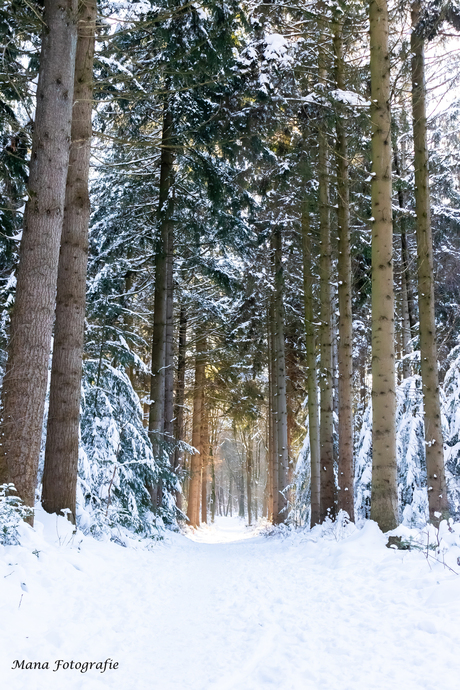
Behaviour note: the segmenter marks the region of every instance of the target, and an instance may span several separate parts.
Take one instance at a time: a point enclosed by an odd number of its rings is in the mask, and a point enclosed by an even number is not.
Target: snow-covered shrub
[[[142,423],[142,411],[138,397],[124,371],[113,367],[105,359],[100,362],[90,360],[85,362],[83,384],[81,428],[81,445],[77,499],[77,519],[79,527],[84,531],[99,535],[103,533],[116,537],[117,530],[124,528],[139,535],[157,537],[166,523],[174,523],[175,517],[172,489],[177,482],[170,468],[165,448],[162,457],[154,457],[148,434]],[[149,489],[160,482],[163,487],[163,505],[153,512]]]
[[[401,521],[410,526],[419,527],[425,524],[428,516],[428,503],[426,487],[426,474],[422,393],[420,376],[415,375],[402,381],[397,388],[396,430],[397,434],[398,489]],[[355,520],[370,518],[372,474],[372,404],[369,402],[362,416],[361,424],[357,434],[355,445]],[[296,467],[296,513],[303,517],[308,514],[309,490],[309,472],[310,454],[308,432]],[[460,415],[458,415],[456,430],[460,431]],[[460,396],[460,386],[457,390],[457,396]],[[460,441],[458,451],[460,463]]]
[[[426,524],[428,517],[428,499],[426,485],[426,461],[424,433],[422,384],[420,375],[415,375],[403,380],[397,388],[397,409],[396,418],[397,440],[398,476],[398,489],[400,510],[402,511],[402,522],[409,526],[420,527]]]
[[[290,506],[289,521],[299,526],[310,525],[311,510],[310,506],[311,500],[311,467],[310,448],[309,427],[308,404],[308,395],[303,404],[306,411],[305,426],[306,430],[302,447],[299,453],[294,474],[294,478],[291,495],[293,496],[292,503]],[[338,452],[338,417],[334,412],[333,417],[333,439],[334,453],[337,458]],[[336,482],[338,478],[338,471],[337,464],[334,462],[334,471]]]
[[[342,509],[338,511],[337,515],[332,521],[328,516],[318,529],[318,534],[327,539],[333,539],[336,541],[341,541],[355,531],[356,527],[350,521],[348,513]]]
[[[0,545],[15,545],[19,544],[18,525],[25,519],[33,514],[33,510],[30,507],[24,506],[22,501],[18,496],[10,495],[16,490],[13,484],[0,484]]]
[[[452,350],[449,359],[449,368],[446,374],[443,387],[445,399],[443,409],[445,420],[444,436],[445,444],[445,458],[449,495],[452,511],[458,516],[460,512],[460,344]]]
[[[428,517],[428,500],[427,496],[422,392],[420,375],[415,375],[405,379],[397,386],[396,427],[396,444],[398,471],[398,491],[401,522],[409,526],[420,527],[425,524]],[[356,452],[355,475],[355,504],[356,516],[362,518],[370,518],[372,470],[372,406],[370,401],[363,417],[362,425],[358,437]]]
[[[310,525],[311,503],[311,477],[310,454],[310,444],[308,418],[307,416],[306,425],[306,433],[302,447],[299,454],[295,470],[295,476],[293,496],[294,496],[294,504],[291,508],[290,517],[294,523],[299,526]]]
[[[364,411],[355,449],[355,474],[354,478],[355,496],[355,519],[368,519],[370,516],[371,494],[372,470],[372,406],[370,401]]]

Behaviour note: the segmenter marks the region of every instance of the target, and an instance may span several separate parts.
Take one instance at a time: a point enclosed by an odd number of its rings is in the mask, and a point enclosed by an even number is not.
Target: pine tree
[[[372,444],[373,450],[371,516],[384,532],[397,526],[398,519],[396,451],[395,408],[394,304],[392,247],[392,209],[390,112],[389,108],[390,92],[390,63],[388,49],[388,10],[385,0],[370,0],[371,96],[372,146],[372,348],[372,392],[373,426]]]
[[[427,141],[424,45],[423,37],[418,30],[421,4],[416,0],[412,5],[412,26],[411,41],[412,63],[412,94],[415,182],[417,250],[418,293],[420,325],[420,348],[424,403],[426,458],[430,520],[435,524],[439,524],[441,517],[448,515],[447,489],[445,475],[437,358],[433,276],[433,252],[432,243]]]
[[[338,351],[338,415],[339,419],[338,480],[338,509],[346,511],[352,521],[354,519],[353,460],[352,372],[352,301],[351,296],[352,282],[350,235],[350,225],[348,159],[346,128],[346,115],[343,107],[339,106],[336,121],[337,196],[338,206],[338,300],[339,304]],[[335,60],[337,90],[345,91],[345,68],[343,50],[343,18],[339,17],[335,24],[333,37]]]
[[[45,0],[43,19],[44,25],[37,92],[37,105],[33,138],[28,193],[20,251],[15,304],[12,316],[7,363],[2,392],[3,417],[0,480],[7,478],[14,483],[20,496],[28,506],[33,506],[34,501],[47,381],[58,264],[69,156],[76,41],[76,4],[73,0],[63,3],[52,0]]]
[[[78,461],[82,364],[84,341],[84,332],[88,238],[90,207],[88,185],[92,123],[93,62],[96,20],[96,1],[86,0],[79,9],[78,32],[75,67],[74,90],[75,101],[72,115],[71,144],[57,285],[56,313],[45,458],[43,478],[42,505],[50,513],[58,513],[64,509],[70,509],[69,517],[74,523],[76,518],[76,492]]]

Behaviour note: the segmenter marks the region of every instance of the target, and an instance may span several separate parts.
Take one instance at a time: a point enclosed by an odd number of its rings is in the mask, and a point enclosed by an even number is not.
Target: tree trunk
[[[37,102],[28,187],[28,200],[25,211],[17,277],[16,297],[11,322],[8,356],[2,391],[3,417],[1,431],[0,481],[12,481],[26,505],[33,506],[41,441],[53,320],[54,320],[57,276],[70,148],[77,27],[77,3],[73,0],[44,0],[44,23],[37,94]]]
[[[276,408],[276,432],[274,448],[278,459],[278,508],[273,518],[276,524],[284,523],[287,518],[287,501],[286,492],[288,477],[288,439],[287,416],[286,381],[285,345],[284,338],[284,306],[283,302],[284,286],[284,280],[282,264],[282,245],[281,230],[276,230],[273,237],[274,246],[275,289],[274,294],[274,332],[275,375],[274,379]]]
[[[412,71],[412,95],[415,181],[417,256],[421,368],[424,404],[425,439],[428,495],[430,519],[434,524],[439,524],[441,518],[448,517],[447,491],[444,467],[443,438],[441,426],[441,411],[440,407],[434,302],[433,259],[427,141],[426,116],[426,99],[423,37],[416,31],[421,9],[420,1],[412,3],[412,31],[411,35]]]
[[[179,334],[178,353],[177,376],[175,398],[174,423],[174,434],[176,442],[184,440],[184,415],[185,391],[186,353],[187,316],[185,307],[181,304],[179,319]],[[173,469],[177,473],[181,470],[183,461],[183,454],[177,444],[174,451]],[[179,509],[182,509],[182,493],[176,490],[176,504]]]
[[[207,495],[208,471],[209,453],[209,446],[210,442],[209,433],[209,422],[205,388],[206,380],[204,379],[204,384],[202,392],[202,417],[201,440],[202,479],[201,496],[201,522],[207,525],[207,510],[208,506]]]
[[[75,67],[74,92],[70,154],[57,284],[56,313],[45,458],[43,478],[42,505],[48,513],[58,513],[65,509],[71,510],[69,517],[75,524],[76,514],[76,495],[78,460],[82,362],[83,356],[86,285],[90,207],[88,184],[92,127],[93,62],[97,8],[96,0],[86,0],[79,10],[78,33]]]
[[[198,527],[200,523],[201,472],[202,463],[201,452],[202,454],[201,437],[203,407],[203,398],[202,394],[204,387],[206,354],[205,356],[206,342],[206,337],[201,326],[197,329],[196,340],[195,379],[193,403],[192,446],[197,449],[198,453],[194,453],[191,457],[189,492],[187,514],[190,526],[194,527]]]
[[[320,522],[320,452],[319,429],[319,416],[317,382],[316,371],[316,348],[314,322],[313,294],[312,255],[308,202],[304,200],[302,210],[302,227],[303,280],[304,290],[305,320],[307,379],[310,452],[311,478],[311,519],[310,523],[312,527]]]
[[[174,423],[174,363],[173,359],[174,349],[174,322],[173,318],[174,306],[173,262],[173,237],[172,224],[169,224],[168,247],[166,261],[166,298],[165,317],[166,321],[165,328],[165,383],[164,406],[164,428],[165,440],[169,442],[173,441]]]
[[[230,515],[232,518],[232,507],[233,499],[232,494],[233,488],[232,483],[233,485],[232,478],[233,480],[232,475],[230,472],[229,479],[229,496],[227,506],[226,517],[228,514],[229,509],[230,511]]]
[[[210,450],[211,477],[211,520],[213,524],[215,522],[216,510],[216,501],[217,497],[216,486],[216,479],[214,457],[213,447],[211,443]]]
[[[406,224],[405,222],[401,224],[401,255],[407,293],[407,304],[410,334],[410,338],[414,337],[415,326],[417,321],[416,314],[416,305],[414,295],[412,288],[409,261],[409,254],[407,240]]]
[[[409,284],[410,284],[407,254],[406,225],[406,218],[403,211],[405,207],[403,190],[399,187],[398,192],[398,204],[401,212],[399,224],[400,228],[401,254],[400,276],[401,298],[401,325],[402,343],[403,365],[403,378],[408,378],[411,374],[411,368],[409,360],[405,358],[410,352],[410,341],[412,337],[409,304]],[[395,149],[394,154],[394,162],[395,172],[398,177],[402,175],[397,151]]]
[[[245,514],[245,504],[244,497],[245,499],[244,490],[244,475],[242,469],[238,476],[238,516],[244,520]]]
[[[320,379],[320,520],[324,521],[327,516],[333,518],[335,514],[335,490],[333,436],[333,374],[332,347],[332,294],[331,287],[332,265],[330,227],[330,211],[327,128],[323,113],[319,119],[318,130],[318,163],[319,197],[320,247],[319,269],[320,289],[320,350],[321,354]],[[327,38],[323,30],[320,37],[319,62],[319,81],[326,89],[327,79],[326,60],[324,46]]]
[[[267,519],[273,521],[273,427],[273,417],[271,412],[272,398],[273,400],[272,391],[271,358],[270,335],[269,331],[267,335],[268,350],[267,355],[269,376],[268,377],[268,400],[266,420],[266,443],[267,453],[266,457],[267,463],[267,471],[266,494],[264,499],[266,503],[266,511]],[[268,323],[268,329],[271,327]]]
[[[277,440],[278,436],[277,390],[276,348],[274,300],[272,296],[270,299],[269,330],[269,339],[270,345],[269,352],[270,356],[269,363],[269,373],[270,391],[269,412],[271,423],[271,450],[269,464],[269,470],[271,474],[271,499],[272,519],[275,524],[279,511],[279,460]]]
[[[337,218],[338,224],[338,290],[339,312],[339,336],[337,349],[338,361],[338,417],[339,421],[338,482],[338,509],[346,511],[353,522],[354,520],[354,487],[353,442],[352,387],[352,304],[351,297],[352,283],[349,208],[348,156],[346,130],[346,116],[343,107],[339,106],[336,121],[337,190],[338,204]],[[342,22],[337,22],[334,34],[334,49],[336,65],[336,84],[338,89],[345,90]]]
[[[246,466],[247,488],[247,503],[248,525],[252,525],[252,483],[253,461],[253,449],[252,426],[249,430],[249,435],[247,447],[246,458]]]
[[[386,0],[370,0],[371,90],[372,152],[372,179],[371,200],[373,221],[372,226],[372,393],[373,415],[373,450],[371,518],[377,522],[383,532],[395,528],[398,522],[398,505],[395,418],[394,300],[392,246],[393,241],[392,210],[390,109],[390,64],[388,50],[388,13]]]
[[[168,101],[165,100],[164,109],[160,173],[160,185],[158,214],[159,222],[159,233],[156,244],[155,263],[154,320],[152,340],[152,356],[150,396],[151,400],[149,418],[149,433],[154,451],[157,458],[161,454],[164,428],[165,380],[166,322],[166,302],[168,271],[168,255],[170,235],[172,231],[172,199],[170,193],[172,183],[174,156],[170,147],[173,127],[173,120]]]

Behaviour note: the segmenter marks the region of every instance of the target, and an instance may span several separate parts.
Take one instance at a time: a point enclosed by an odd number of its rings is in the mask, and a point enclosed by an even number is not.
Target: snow
[[[355,92],[347,90],[335,89],[336,90],[331,90],[330,94],[332,98],[345,104],[350,106],[359,107],[369,107],[370,102]]]
[[[262,690],[387,690],[391,686],[409,690],[458,689],[458,650],[460,643],[460,577],[454,572],[460,552],[460,525],[450,533],[443,522],[440,551],[428,561],[423,551],[401,551],[385,548],[387,539],[373,522],[367,521],[361,529],[340,523],[307,531],[284,530],[269,534],[263,525],[251,530],[237,519],[219,518],[215,526],[184,534],[169,534],[163,542],[132,541],[127,548],[75,534],[65,520],[38,511],[35,530],[21,526],[22,546],[0,547],[1,615],[0,665],[5,686],[12,690],[77,689],[93,690],[131,688],[138,690]],[[80,670],[62,669],[52,672],[58,659],[77,662],[111,660],[118,668]],[[50,669],[11,669],[14,660],[48,661]],[[403,527],[396,532],[406,538],[425,538],[424,533]]]

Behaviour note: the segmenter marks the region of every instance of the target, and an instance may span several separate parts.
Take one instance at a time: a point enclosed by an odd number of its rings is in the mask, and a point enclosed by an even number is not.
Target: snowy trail
[[[423,554],[416,552],[398,552],[385,548],[385,538],[372,522],[339,541],[306,534],[284,538],[259,536],[246,530],[238,521],[221,520],[216,528],[201,530],[191,539],[175,534],[149,551],[128,549],[84,538],[80,551],[68,545],[51,545],[49,536],[38,545],[39,558],[25,547],[5,547],[6,556],[0,562],[2,636],[0,640],[1,676],[11,690],[72,689],[97,690],[239,690],[386,690],[397,687],[406,690],[457,690],[460,686],[460,577],[435,562],[430,569]],[[110,658],[119,663],[119,668],[105,671],[53,670],[55,660],[98,661]],[[14,660],[49,661],[49,670],[10,669]],[[455,564],[460,548],[453,545],[449,552],[449,563]]]

